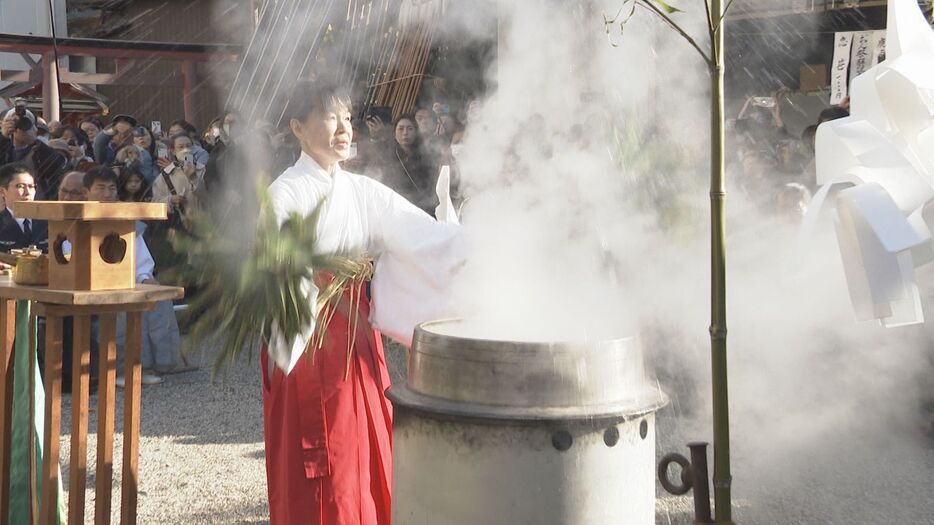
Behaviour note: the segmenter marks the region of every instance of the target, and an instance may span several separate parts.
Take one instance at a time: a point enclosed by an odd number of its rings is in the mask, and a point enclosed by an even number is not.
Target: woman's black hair
[[[412,147],[416,149],[420,147],[422,141],[422,137],[418,127],[418,125],[413,113],[405,113],[397,117],[393,122],[393,141],[398,144],[395,138],[395,130],[399,123],[404,120],[409,120],[413,125],[415,132],[415,140],[413,143]]]
[[[150,155],[154,159],[156,156],[156,146],[157,140],[154,134],[149,127],[144,125],[141,125],[137,127],[144,129],[148,134],[150,138],[150,144],[147,149]]]
[[[177,125],[181,127],[191,136],[197,136],[198,132],[196,127],[194,125],[183,119],[179,119],[172,122],[166,130],[173,128],[172,127]]]
[[[286,104],[286,108],[284,113],[283,124],[287,126],[292,119],[303,121],[316,109],[329,110],[342,106],[349,110],[353,107],[348,90],[339,84],[326,80],[302,80],[295,85]]]
[[[125,188],[130,177],[134,175],[140,179],[141,185],[139,190],[136,195],[132,196],[133,202],[144,202],[150,200],[151,186],[140,170],[139,163],[134,163],[122,169],[117,177],[118,197],[119,201],[128,201],[132,198]]]
[[[20,162],[5,164],[0,169],[0,186],[5,187],[9,185],[15,175],[25,173],[35,176],[32,170],[27,164]]]
[[[171,153],[175,148],[175,144],[178,139],[183,137],[185,138],[189,138],[192,142],[194,144],[195,139],[191,137],[189,133],[178,133],[169,137],[168,142],[168,146]]]
[[[86,132],[79,127],[67,126],[59,129],[64,135],[64,131],[71,131],[72,134],[76,139],[79,145],[91,146],[91,142]]]

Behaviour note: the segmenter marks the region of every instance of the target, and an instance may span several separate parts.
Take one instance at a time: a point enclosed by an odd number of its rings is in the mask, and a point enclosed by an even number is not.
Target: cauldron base
[[[505,525],[554,523],[587,524],[625,523],[650,525],[655,519],[655,495],[654,468],[655,446],[654,413],[626,420],[582,421],[543,421],[515,424],[427,417],[425,413],[397,408],[394,423],[393,525],[440,523],[452,525]]]

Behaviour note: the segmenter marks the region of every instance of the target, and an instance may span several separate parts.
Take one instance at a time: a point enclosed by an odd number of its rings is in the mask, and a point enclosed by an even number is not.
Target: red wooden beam
[[[59,55],[91,56],[101,58],[134,58],[203,61],[236,61],[240,58],[241,46],[221,44],[193,44],[111,40],[76,38],[59,38],[57,42]],[[0,34],[0,52],[36,54],[43,54],[53,49],[52,38],[27,35]]]

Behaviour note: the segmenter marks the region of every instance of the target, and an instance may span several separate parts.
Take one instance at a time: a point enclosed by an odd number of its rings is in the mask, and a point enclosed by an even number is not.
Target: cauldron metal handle
[[[690,491],[693,485],[691,473],[691,465],[688,459],[682,455],[677,453],[669,453],[664,456],[659,463],[657,472],[660,483],[665,490],[674,495],[683,495]],[[669,479],[668,474],[668,468],[673,463],[678,464],[681,468],[680,474],[681,484],[676,484]]]
[[[665,490],[674,495],[682,495],[694,488],[694,499],[695,525],[713,524],[710,505],[706,448],[708,443],[702,442],[693,442],[688,444],[691,452],[691,461],[679,453],[669,453],[662,458],[658,466],[658,479]],[[673,463],[677,463],[681,468],[681,484],[677,485],[668,478],[668,468]]]

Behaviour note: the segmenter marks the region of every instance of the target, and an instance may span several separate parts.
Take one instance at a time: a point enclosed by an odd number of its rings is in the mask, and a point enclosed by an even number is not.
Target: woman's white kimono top
[[[293,211],[307,217],[323,198],[325,203],[318,225],[318,245],[314,248],[320,253],[332,253],[354,257],[363,255],[376,259],[375,274],[371,285],[372,301],[370,321],[373,327],[404,344],[409,346],[416,324],[448,316],[447,285],[453,272],[464,260],[462,236],[458,225],[439,222],[384,185],[372,179],[344,171],[336,166],[331,174],[303,152],[298,161],[269,186],[270,201],[281,225]],[[268,343],[268,353],[279,367],[288,373],[303,353],[314,330],[312,323],[301,337],[289,342],[275,334]],[[307,282],[310,302],[316,304],[318,289],[313,283]]]

